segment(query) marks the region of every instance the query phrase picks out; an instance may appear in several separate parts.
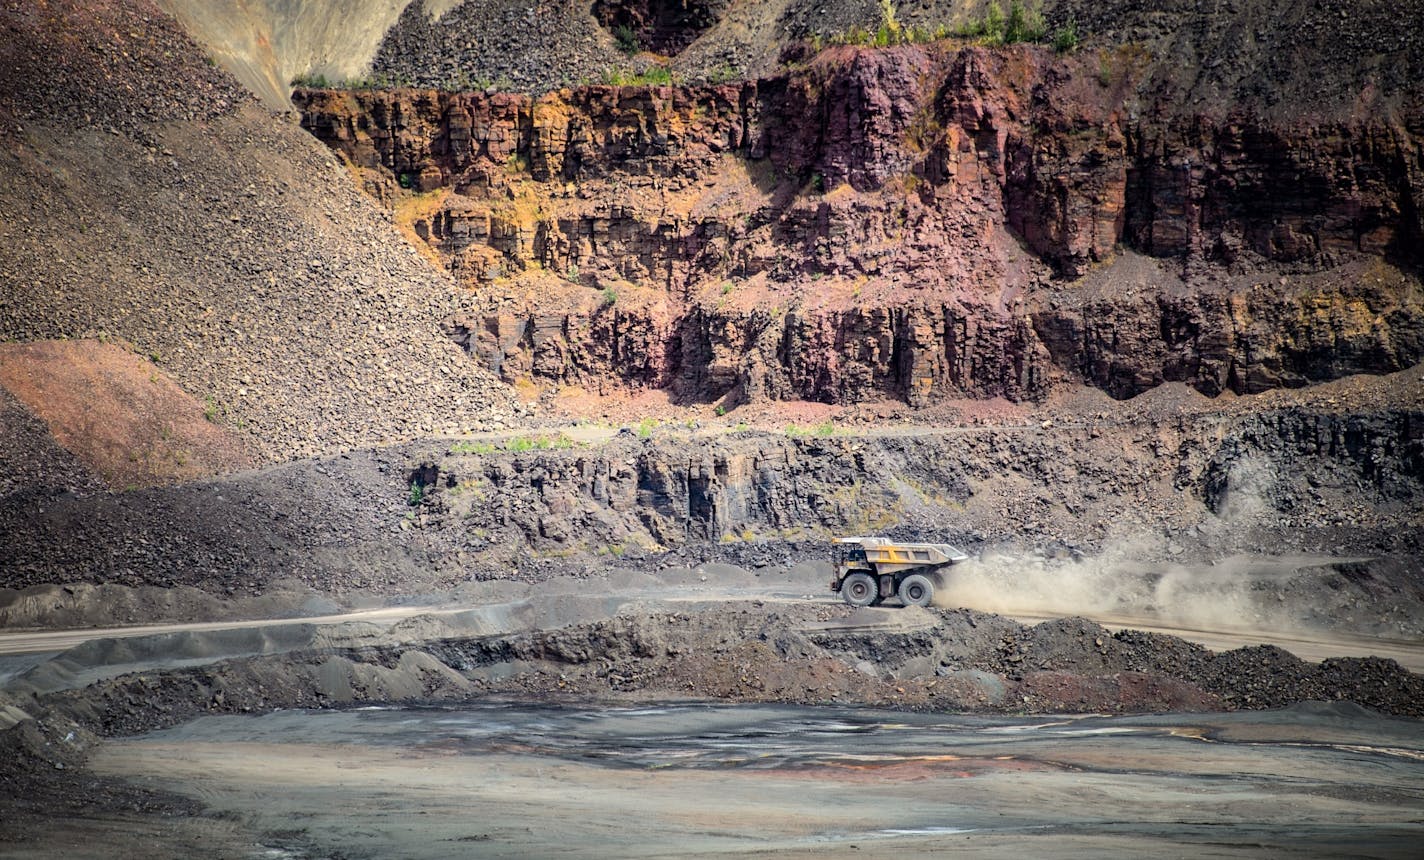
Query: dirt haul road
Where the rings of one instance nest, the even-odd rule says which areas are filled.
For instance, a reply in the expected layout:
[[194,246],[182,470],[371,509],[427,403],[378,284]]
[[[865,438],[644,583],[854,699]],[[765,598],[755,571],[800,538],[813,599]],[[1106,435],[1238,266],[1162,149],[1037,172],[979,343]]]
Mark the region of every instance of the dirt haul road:
[[[56,630],[52,629],[11,630],[0,634],[0,657],[64,652],[89,642],[196,634],[230,634],[208,640],[200,652],[182,655],[189,666],[201,656],[214,660],[253,652],[252,638],[241,632],[265,633],[258,654],[285,649],[276,631],[351,630],[355,624],[369,636],[419,617],[444,621],[439,630],[479,636],[548,630],[633,612],[643,614],[690,609],[694,606],[813,602],[839,605],[839,599],[827,593],[817,565],[807,565],[797,575],[755,585],[756,575],[739,568],[716,564],[717,579],[733,578],[740,583],[731,587],[718,584],[665,584],[705,577],[700,568],[660,577],[661,583],[647,575],[615,571],[603,585],[574,580],[542,584],[537,594],[523,586],[499,602],[387,607],[318,616]],[[1129,629],[1178,637],[1216,651],[1261,645],[1276,646],[1308,661],[1318,662],[1333,657],[1379,657],[1394,660],[1409,671],[1424,672],[1424,642],[1364,636],[1330,630],[1249,630],[1234,626],[1173,622],[1150,613],[1010,611],[1003,614],[1028,625],[1065,617],[1084,617],[1114,632]],[[833,626],[889,634],[911,632],[933,626],[933,616],[889,606],[858,611]],[[133,649],[124,649],[126,669],[163,663],[158,651],[152,660],[132,660]],[[408,632],[402,638],[413,642],[421,637]],[[610,582],[636,586],[620,588]]]

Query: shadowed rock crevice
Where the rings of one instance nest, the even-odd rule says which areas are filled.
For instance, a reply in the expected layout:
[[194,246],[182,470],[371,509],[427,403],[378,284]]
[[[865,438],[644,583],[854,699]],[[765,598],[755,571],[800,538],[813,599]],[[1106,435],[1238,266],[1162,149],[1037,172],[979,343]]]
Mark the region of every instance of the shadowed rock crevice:
[[730,0],[594,0],[591,13],[627,52],[643,49],[666,55],[676,55],[716,23],[731,4]]

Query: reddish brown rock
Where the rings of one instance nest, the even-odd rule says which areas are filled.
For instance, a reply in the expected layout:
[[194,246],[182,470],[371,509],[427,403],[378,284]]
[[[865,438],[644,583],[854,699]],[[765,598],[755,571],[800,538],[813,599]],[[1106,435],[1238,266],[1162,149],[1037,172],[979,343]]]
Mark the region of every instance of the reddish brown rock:
[[304,126],[349,158],[378,194],[396,202],[397,188],[451,190],[434,219],[414,225],[473,292],[470,314],[450,324],[455,336],[511,380],[670,388],[703,400],[808,399],[840,403],[890,397],[920,405],[945,396],[1036,398],[1060,380],[1081,381],[1126,398],[1167,380],[1186,380],[1205,393],[1248,392],[1411,366],[1424,356],[1424,295],[1417,273],[1424,240],[1424,173],[1416,154],[1424,121],[1402,109],[1320,120],[1186,114],[1173,105],[1147,105],[1141,60],[1130,51],[1062,56],[1032,46],[995,50],[931,45],[879,50],[835,47],[783,76],[732,85],[699,87],[590,87],[531,97],[488,93],[298,91]]

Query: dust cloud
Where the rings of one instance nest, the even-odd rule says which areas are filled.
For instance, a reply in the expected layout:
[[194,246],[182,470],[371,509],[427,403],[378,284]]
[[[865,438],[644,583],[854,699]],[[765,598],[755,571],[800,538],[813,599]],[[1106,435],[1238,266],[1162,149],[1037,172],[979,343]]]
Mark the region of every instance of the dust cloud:
[[1319,580],[1333,575],[1333,564],[1356,560],[1300,556],[1296,557],[1236,555],[1213,561],[1141,562],[1143,546],[1126,542],[1096,556],[1078,559],[990,554],[947,570],[935,601],[941,606],[962,606],[1014,616],[1081,615],[1113,622],[1153,623],[1184,629],[1289,633],[1319,631],[1349,621],[1319,605]]
[[[1345,633],[1403,635],[1418,631],[1377,609],[1378,601],[1365,582],[1344,582],[1338,566],[1371,560],[1317,555],[1273,555],[1239,554],[1214,559],[1200,558],[1154,534],[1121,537],[1095,556],[1066,558],[992,552],[946,571],[935,603],[1019,616],[1081,615],[1112,623],[1162,626],[1185,630],[1296,634]],[[1277,514],[1275,501],[1283,491],[1283,477],[1272,462],[1238,455],[1227,464],[1215,489],[1216,529],[1241,529]]]

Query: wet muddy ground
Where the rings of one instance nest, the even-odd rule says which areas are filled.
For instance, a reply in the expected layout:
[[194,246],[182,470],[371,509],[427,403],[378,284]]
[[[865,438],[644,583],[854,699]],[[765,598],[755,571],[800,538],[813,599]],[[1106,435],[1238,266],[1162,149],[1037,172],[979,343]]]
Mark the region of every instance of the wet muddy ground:
[[637,708],[557,708],[512,704],[443,709],[376,709],[214,717],[104,746],[92,763],[96,773],[191,797],[208,805],[207,824],[217,842],[252,838],[250,857],[679,857],[711,855],[881,857],[953,852],[978,856],[1135,857],[1155,855],[1416,857],[1424,836],[1424,736],[1419,722],[1384,718],[1351,705],[1303,705],[1271,712],[1110,717],[988,717],[911,714],[848,708],[680,704]]

